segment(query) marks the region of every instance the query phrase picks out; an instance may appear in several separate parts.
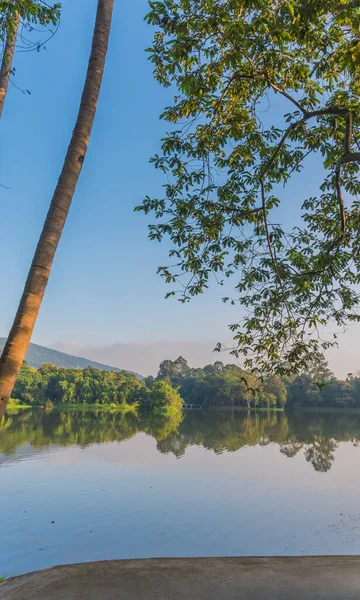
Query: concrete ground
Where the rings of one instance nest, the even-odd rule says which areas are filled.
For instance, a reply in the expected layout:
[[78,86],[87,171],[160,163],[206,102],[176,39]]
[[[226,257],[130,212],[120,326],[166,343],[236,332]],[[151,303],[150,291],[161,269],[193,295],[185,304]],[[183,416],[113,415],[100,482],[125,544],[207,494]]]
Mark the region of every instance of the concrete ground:
[[346,600],[360,600],[360,557],[249,558],[173,559],[113,561],[59,567],[11,579],[0,585],[0,600],[162,600]]

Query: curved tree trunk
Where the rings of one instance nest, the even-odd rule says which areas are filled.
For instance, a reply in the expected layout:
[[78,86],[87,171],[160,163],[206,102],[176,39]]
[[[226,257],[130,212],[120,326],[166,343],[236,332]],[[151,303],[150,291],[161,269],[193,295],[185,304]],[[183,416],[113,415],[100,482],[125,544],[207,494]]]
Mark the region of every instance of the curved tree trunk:
[[15,319],[0,360],[0,407],[5,407],[12,391],[27,351],[49,277],[54,257],[67,217],[86,153],[96,110],[106,58],[114,0],[98,0],[97,14],[90,58],[78,116],[64,163],[35,253]]
[[15,47],[18,30],[20,22],[20,17],[18,14],[15,20],[13,31],[9,32],[7,39],[4,46],[4,50],[0,70],[0,119],[1,119],[3,110],[10,77],[12,70],[13,60],[15,51]]

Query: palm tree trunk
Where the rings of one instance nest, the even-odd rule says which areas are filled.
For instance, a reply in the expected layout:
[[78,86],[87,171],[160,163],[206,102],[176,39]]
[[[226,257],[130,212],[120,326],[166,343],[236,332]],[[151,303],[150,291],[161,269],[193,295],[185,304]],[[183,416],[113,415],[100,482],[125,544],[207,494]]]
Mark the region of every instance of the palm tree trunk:
[[20,22],[20,16],[21,15],[17,14],[14,23],[13,29],[8,34],[7,39],[5,43],[0,71],[0,119],[1,119],[3,110],[12,68],[15,49],[16,40],[19,26]]
[[0,405],[6,406],[26,354],[50,274],[53,261],[67,217],[85,157],[94,120],[103,74],[108,46],[114,0],[98,0],[98,7],[91,51],[86,79],[76,123],[63,166],[35,253],[15,319],[0,360]]

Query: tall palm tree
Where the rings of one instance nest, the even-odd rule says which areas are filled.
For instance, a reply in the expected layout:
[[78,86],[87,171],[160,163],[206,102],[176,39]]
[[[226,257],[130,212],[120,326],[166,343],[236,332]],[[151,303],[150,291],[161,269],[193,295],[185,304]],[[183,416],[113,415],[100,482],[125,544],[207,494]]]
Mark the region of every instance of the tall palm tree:
[[34,256],[13,325],[0,359],[0,408],[0,417],[5,408],[14,386],[18,374],[26,354],[50,274],[53,261],[69,211],[86,153],[93,124],[100,91],[108,46],[114,0],[98,0],[97,13],[91,51],[86,78],[76,123],[61,172]]
[[20,21],[20,17],[19,13],[16,13],[15,18],[9,30],[4,46],[3,55],[0,70],[0,119],[1,119],[8,86],[12,69],[16,40]]

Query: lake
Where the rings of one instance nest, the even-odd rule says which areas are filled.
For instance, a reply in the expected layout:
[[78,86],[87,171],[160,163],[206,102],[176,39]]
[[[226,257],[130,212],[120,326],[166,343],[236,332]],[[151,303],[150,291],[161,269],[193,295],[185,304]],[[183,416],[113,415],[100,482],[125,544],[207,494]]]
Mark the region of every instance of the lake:
[[0,576],[15,575],[59,564],[110,559],[150,557],[360,554],[360,447],[360,414],[257,413],[189,412],[182,418],[160,419],[125,416],[117,412],[85,410],[54,410],[50,412],[32,409],[7,418],[0,432],[0,503],[2,518],[0,542]]

